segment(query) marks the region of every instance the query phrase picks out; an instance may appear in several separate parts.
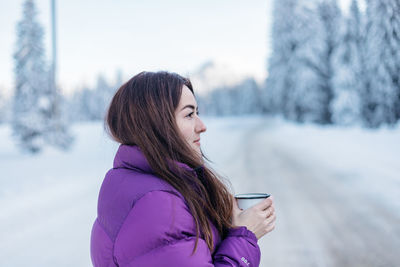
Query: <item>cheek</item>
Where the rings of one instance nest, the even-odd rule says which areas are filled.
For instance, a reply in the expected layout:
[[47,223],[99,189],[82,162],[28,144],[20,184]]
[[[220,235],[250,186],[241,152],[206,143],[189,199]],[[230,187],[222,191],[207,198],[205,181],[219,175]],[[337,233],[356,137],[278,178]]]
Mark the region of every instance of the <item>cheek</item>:
[[192,137],[193,133],[193,131],[191,125],[185,125],[183,128],[182,133],[184,137],[187,141],[190,141]]
[[177,120],[177,124],[180,131],[182,135],[185,139],[185,140],[190,141],[193,135],[193,123],[192,125],[191,121],[186,121],[183,119],[179,120]]

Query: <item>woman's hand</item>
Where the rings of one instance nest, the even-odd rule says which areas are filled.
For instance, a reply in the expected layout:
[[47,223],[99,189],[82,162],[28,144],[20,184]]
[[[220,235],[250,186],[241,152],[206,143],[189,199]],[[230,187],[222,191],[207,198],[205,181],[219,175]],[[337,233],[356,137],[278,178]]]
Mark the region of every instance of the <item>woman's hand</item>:
[[276,219],[274,206],[273,197],[271,196],[265,199],[259,203],[245,210],[241,210],[238,206],[237,201],[232,195],[233,199],[233,207],[232,222],[233,226],[237,227],[242,226],[246,226],[248,230],[252,231],[256,236],[258,240],[263,236],[271,231],[275,228],[275,219]]

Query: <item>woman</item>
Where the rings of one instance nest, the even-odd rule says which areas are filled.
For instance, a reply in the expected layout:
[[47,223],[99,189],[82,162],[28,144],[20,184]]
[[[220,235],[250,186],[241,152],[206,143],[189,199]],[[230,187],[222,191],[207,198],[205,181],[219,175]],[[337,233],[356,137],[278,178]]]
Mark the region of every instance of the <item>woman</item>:
[[205,165],[200,147],[200,134],[206,131],[206,127],[198,116],[198,108],[190,81],[174,73],[162,72],[141,72],[119,88],[111,102],[106,119],[106,127],[112,138],[121,144],[115,156],[113,167],[106,175],[100,190],[98,202],[98,215],[93,227],[91,237],[91,258],[94,266],[192,266],[258,266],[260,261],[260,250],[256,241],[274,228],[275,214],[272,196],[253,207],[243,211],[238,208],[236,201],[215,173]]

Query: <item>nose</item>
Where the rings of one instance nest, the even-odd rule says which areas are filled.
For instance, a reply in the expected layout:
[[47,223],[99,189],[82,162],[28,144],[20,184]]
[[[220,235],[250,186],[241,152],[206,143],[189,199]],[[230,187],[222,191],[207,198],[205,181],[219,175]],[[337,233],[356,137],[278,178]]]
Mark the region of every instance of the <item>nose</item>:
[[207,129],[205,125],[202,120],[198,117],[197,116],[196,131],[196,132],[201,133],[206,131]]

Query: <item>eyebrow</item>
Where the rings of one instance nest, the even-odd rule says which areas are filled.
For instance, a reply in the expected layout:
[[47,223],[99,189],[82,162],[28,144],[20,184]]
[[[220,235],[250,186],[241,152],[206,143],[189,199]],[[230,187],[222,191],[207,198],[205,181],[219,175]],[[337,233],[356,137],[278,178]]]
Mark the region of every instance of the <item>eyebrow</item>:
[[[195,106],[191,105],[188,105],[184,106],[181,110],[181,111],[185,109],[186,108],[192,108],[190,109],[195,110]],[[198,106],[197,109],[198,111]]]

